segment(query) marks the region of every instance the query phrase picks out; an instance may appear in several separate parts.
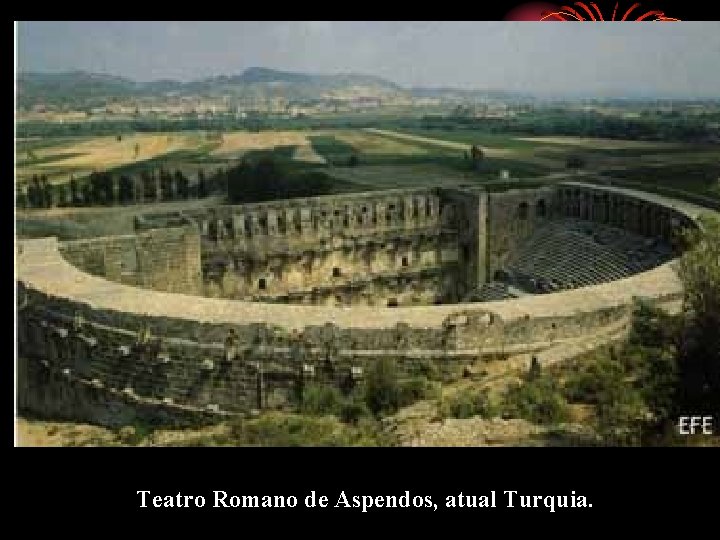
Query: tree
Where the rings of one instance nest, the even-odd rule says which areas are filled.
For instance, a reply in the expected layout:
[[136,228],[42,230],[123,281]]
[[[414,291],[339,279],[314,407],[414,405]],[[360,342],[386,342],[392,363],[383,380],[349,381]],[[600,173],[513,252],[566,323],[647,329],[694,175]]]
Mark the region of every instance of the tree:
[[28,201],[31,208],[40,208],[43,204],[43,195],[37,175],[33,175],[30,183],[28,187]]
[[189,195],[189,183],[188,179],[181,170],[176,170],[174,177],[175,187],[175,192],[176,198],[184,199],[188,199]]
[[477,145],[472,145],[470,153],[471,157],[472,165],[475,170],[479,170],[482,162],[484,158],[484,154],[481,148]]
[[106,172],[100,172],[94,171],[89,178],[91,200],[86,202],[86,204],[102,205],[104,204],[108,205],[113,203],[114,194],[113,191],[113,180],[111,175]]
[[85,182],[82,187],[82,196],[83,204],[87,206],[91,205],[93,201],[92,187],[89,182]]
[[120,204],[125,204],[133,201],[134,197],[133,188],[133,183],[131,178],[127,175],[121,175],[119,179],[118,199]]
[[40,180],[42,191],[42,206],[45,208],[51,208],[54,203],[54,198],[53,187],[48,181],[47,177],[43,174],[40,178]]
[[359,160],[357,154],[353,154],[349,157],[348,162],[348,166],[351,167],[356,167],[358,164]]
[[68,199],[67,188],[65,184],[59,184],[55,186],[56,200],[56,205],[60,207],[68,206]]
[[161,167],[159,174],[161,193],[161,200],[170,200],[172,197],[172,190],[173,178],[170,172]]
[[576,172],[580,169],[585,167],[585,160],[582,156],[575,154],[571,154],[573,155],[568,156],[566,162],[566,168],[575,170]]
[[679,273],[684,286],[684,325],[678,362],[680,383],[679,394],[680,401],[684,407],[691,407],[694,413],[706,412],[713,415],[720,415],[720,331],[720,248],[720,221],[717,217],[704,216],[700,221],[701,229],[686,231],[685,237],[691,247],[683,255],[680,261]]
[[80,191],[79,188],[78,183],[74,176],[71,176],[69,184],[70,190],[70,198],[72,206],[79,206],[81,203]]
[[541,367],[537,356],[533,355],[531,359],[531,364],[527,376],[527,380],[533,380],[538,378],[541,374]]
[[27,208],[29,203],[28,202],[28,198],[25,191],[22,187],[18,187],[16,195],[16,206],[19,208]]
[[197,198],[204,198],[208,196],[208,189],[206,177],[203,169],[198,170],[198,175]]
[[392,412],[396,410],[399,404],[399,390],[395,366],[391,359],[381,358],[376,361],[367,374],[365,390],[365,402],[373,414],[378,415],[384,412]]

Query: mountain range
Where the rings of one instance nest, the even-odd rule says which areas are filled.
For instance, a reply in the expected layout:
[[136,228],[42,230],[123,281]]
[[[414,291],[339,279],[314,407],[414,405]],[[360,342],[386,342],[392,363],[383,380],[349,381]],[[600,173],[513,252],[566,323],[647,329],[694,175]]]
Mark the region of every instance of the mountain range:
[[468,99],[488,97],[503,98],[520,98],[518,94],[507,92],[445,88],[406,88],[381,77],[356,73],[316,74],[276,70],[262,67],[252,67],[237,75],[223,75],[186,82],[165,79],[148,82],[139,82],[125,77],[79,71],[53,73],[29,72],[19,73],[17,77],[17,98],[19,107],[31,107],[36,104],[69,105],[102,103],[115,99],[147,97],[180,96],[258,98],[282,97],[291,100],[310,100],[342,95],[369,97],[427,97],[457,99]]

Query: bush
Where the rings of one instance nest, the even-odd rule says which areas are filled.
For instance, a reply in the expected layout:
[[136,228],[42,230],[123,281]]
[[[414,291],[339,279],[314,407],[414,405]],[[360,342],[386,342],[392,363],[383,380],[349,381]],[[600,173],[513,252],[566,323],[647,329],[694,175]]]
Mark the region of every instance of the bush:
[[229,439],[217,441],[200,442],[201,445],[210,444],[264,446],[384,446],[392,443],[380,430],[376,422],[358,422],[357,426],[347,426],[330,417],[319,418],[279,413],[267,413],[256,419],[235,421],[231,426]]
[[364,402],[352,399],[343,403],[340,408],[339,416],[341,421],[345,423],[356,424],[362,418],[370,415],[370,411]]
[[398,388],[398,406],[401,407],[409,405],[419,400],[425,399],[429,394],[433,388],[433,387],[427,379],[423,377],[416,377],[399,383]]
[[479,416],[486,418],[491,418],[499,415],[499,409],[497,404],[492,401],[486,389],[475,391],[467,390],[454,394],[448,401],[441,403],[441,412],[442,416],[449,416],[454,418],[463,419]]
[[394,363],[388,359],[381,359],[376,361],[367,374],[365,389],[365,402],[372,413],[377,416],[382,413],[393,412],[399,407],[399,396],[400,392]]
[[416,376],[424,378],[430,380],[437,380],[441,377],[438,369],[435,363],[431,360],[422,360],[414,367],[413,371]]
[[636,445],[640,443],[648,410],[640,392],[632,388],[627,391],[618,393],[611,398],[607,396],[598,403],[597,410],[597,424],[598,432],[606,444],[619,445]]
[[338,389],[330,385],[316,384],[311,384],[304,388],[300,405],[300,410],[302,413],[316,415],[339,415],[344,402],[343,397]]
[[561,392],[559,384],[551,377],[544,375],[522,384],[517,384],[509,388],[503,400],[503,411],[511,417],[524,419],[534,423],[543,424],[555,424],[567,421],[569,417],[567,404]]
[[569,402],[579,403],[597,404],[614,388],[621,388],[625,385],[624,380],[624,368],[619,361],[600,355],[594,357],[590,363],[568,378],[564,385],[563,390],[564,395]]

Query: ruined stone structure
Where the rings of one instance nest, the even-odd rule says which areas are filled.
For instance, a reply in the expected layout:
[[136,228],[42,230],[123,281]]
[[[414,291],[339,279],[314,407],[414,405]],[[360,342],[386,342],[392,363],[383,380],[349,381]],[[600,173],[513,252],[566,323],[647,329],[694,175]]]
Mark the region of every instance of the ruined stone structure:
[[[254,409],[287,407],[309,382],[335,385],[346,390],[362,384],[367,369],[379,358],[392,358],[402,376],[422,375],[430,367],[448,378],[458,377],[465,365],[485,357],[542,350],[562,341],[605,332],[627,324],[634,296],[670,302],[681,297],[681,286],[673,269],[674,238],[683,227],[693,226],[700,207],[626,189],[566,183],[537,189],[489,192],[474,188],[400,190],[230,206],[172,214],[148,215],[136,222],[137,235],[60,243],[55,238],[18,241],[18,392],[20,408],[109,424],[123,424],[139,416],[167,422],[195,423]],[[518,297],[490,302],[474,302],[471,295],[493,283],[500,283]],[[607,256],[610,263],[585,264],[571,243],[576,240],[586,253]]]

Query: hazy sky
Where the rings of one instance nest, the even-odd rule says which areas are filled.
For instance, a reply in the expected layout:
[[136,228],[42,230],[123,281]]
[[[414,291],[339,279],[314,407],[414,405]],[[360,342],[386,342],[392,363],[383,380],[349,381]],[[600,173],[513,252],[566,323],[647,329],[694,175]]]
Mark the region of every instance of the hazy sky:
[[518,90],[531,93],[578,92],[608,93],[623,92],[720,97],[720,22],[642,23],[586,23],[428,22],[22,22],[18,24],[18,69],[22,71],[63,71],[77,69],[122,75],[141,80],[168,78],[186,80],[222,74],[238,74],[251,65],[314,73],[357,72],[379,75],[403,85],[448,86]]

